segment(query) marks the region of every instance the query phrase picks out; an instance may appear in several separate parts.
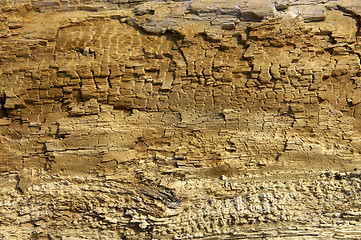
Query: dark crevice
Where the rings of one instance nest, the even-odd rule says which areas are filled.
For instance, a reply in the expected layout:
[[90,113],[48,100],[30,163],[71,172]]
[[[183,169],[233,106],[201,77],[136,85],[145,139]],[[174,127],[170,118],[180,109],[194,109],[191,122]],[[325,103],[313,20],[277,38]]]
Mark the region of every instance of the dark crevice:
[[[328,35],[330,40],[330,43],[333,44],[337,44],[337,42],[332,35],[332,33],[331,31]],[[326,50],[329,48],[324,49]]]
[[53,56],[53,60],[55,63],[56,59],[56,54],[58,51],[58,47],[57,49],[58,45],[58,40],[60,29],[61,28],[58,28],[56,34],[55,38],[54,40],[56,44],[55,44]]
[[99,89],[99,87],[96,81],[95,80],[95,74],[93,68],[90,68],[90,71],[92,75],[92,79],[93,85],[97,88],[95,89]]
[[1,106],[0,113],[0,118],[7,117],[8,117],[8,113],[5,107],[6,99],[6,95],[4,91],[0,96],[0,102]]
[[186,73],[188,77],[188,63],[185,56],[183,51],[182,49],[176,41],[175,44],[177,47],[178,52],[179,52],[183,59],[186,65]]
[[111,70],[109,68],[109,73],[107,77],[107,80],[109,88],[112,88],[112,86],[110,78],[111,74]]
[[78,92],[79,92],[77,99],[77,102],[85,102],[85,100],[83,96],[82,91],[83,82],[82,78],[78,73],[80,81],[79,82],[79,88]]

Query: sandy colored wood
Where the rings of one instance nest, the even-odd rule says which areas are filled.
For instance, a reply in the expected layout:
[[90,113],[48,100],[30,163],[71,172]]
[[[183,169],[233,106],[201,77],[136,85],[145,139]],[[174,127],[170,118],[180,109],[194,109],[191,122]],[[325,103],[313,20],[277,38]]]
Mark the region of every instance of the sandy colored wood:
[[361,4],[357,1],[242,1],[122,1],[80,0],[0,1],[0,239],[360,239],[361,129],[360,57],[361,51],[360,24]]

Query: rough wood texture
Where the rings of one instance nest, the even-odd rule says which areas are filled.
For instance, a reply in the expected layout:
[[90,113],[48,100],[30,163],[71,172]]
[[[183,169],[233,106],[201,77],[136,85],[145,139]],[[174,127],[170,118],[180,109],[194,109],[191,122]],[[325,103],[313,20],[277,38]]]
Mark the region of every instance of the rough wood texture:
[[139,0],[0,0],[0,181],[0,239],[323,239],[361,239],[361,91],[361,68],[360,1],[288,0],[247,1],[243,0],[144,1]]

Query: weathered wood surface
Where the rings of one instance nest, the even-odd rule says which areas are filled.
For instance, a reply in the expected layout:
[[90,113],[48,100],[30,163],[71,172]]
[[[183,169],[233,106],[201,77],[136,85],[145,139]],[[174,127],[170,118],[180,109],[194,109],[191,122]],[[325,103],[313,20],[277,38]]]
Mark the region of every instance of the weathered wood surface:
[[361,77],[360,62],[361,52],[360,23],[361,6],[359,1],[245,1],[205,0],[156,2],[150,1],[36,0],[0,1],[0,239],[319,239],[361,239],[360,167],[361,133]]

